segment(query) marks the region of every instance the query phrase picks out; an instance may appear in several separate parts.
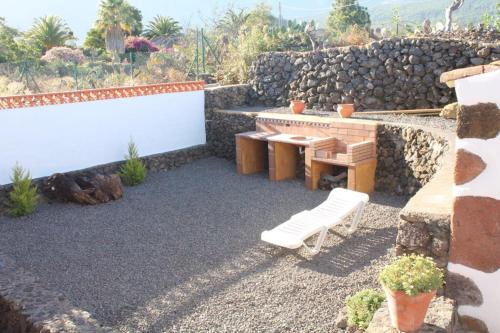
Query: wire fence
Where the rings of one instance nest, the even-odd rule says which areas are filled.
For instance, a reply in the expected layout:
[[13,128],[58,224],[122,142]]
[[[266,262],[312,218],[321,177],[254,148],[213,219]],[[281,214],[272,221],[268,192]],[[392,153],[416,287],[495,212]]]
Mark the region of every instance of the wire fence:
[[58,61],[46,62],[39,60],[25,59],[10,63],[0,63],[0,96],[55,92],[65,91],[151,84],[184,81],[191,78],[187,73],[189,69],[186,61],[178,55],[165,52],[145,53],[133,52],[121,56],[120,62],[114,62],[104,57],[87,57],[82,63],[76,63],[65,61]]

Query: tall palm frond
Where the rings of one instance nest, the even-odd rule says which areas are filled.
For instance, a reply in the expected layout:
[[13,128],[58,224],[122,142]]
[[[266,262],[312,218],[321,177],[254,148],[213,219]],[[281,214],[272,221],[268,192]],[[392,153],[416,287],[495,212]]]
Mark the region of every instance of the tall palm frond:
[[149,23],[144,34],[143,35],[148,38],[151,39],[158,37],[174,37],[180,33],[181,28],[178,22],[172,18],[167,16],[157,15]]
[[64,46],[67,42],[75,39],[73,33],[67,24],[60,18],[56,16],[45,16],[35,20],[34,24],[26,34],[26,36],[30,39],[37,45],[42,48],[42,53],[56,46]]
[[238,36],[239,32],[241,28],[246,22],[250,15],[245,9],[236,10],[232,8],[228,8],[221,19],[217,20],[215,24],[216,28],[219,32],[228,36]]

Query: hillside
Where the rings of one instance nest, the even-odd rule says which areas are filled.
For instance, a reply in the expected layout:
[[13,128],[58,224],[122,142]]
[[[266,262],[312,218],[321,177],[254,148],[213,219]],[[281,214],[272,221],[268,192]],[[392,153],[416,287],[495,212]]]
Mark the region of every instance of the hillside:
[[[419,25],[428,17],[434,25],[437,22],[444,22],[444,13],[445,9],[451,2],[451,0],[366,0],[360,2],[369,9],[370,15],[374,26],[389,26],[391,23],[391,17],[393,9],[399,6],[402,22]],[[456,22],[463,26],[470,23],[477,24],[481,22],[482,15],[486,12],[493,13],[495,9],[496,4],[500,2],[499,0],[466,0],[463,6],[455,14],[454,18]]]

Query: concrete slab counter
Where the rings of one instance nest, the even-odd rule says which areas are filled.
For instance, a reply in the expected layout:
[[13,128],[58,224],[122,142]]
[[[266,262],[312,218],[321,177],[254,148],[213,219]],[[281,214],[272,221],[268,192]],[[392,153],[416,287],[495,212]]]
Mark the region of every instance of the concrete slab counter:
[[331,173],[335,166],[345,167],[348,171],[348,189],[369,193],[374,191],[376,162],[376,142],[377,122],[357,119],[340,119],[301,115],[261,113],[256,120],[256,131],[236,134],[236,156],[238,172],[242,174],[249,174],[265,170],[267,156],[269,171],[269,179],[277,181],[296,177],[296,167],[300,152],[305,155],[305,186],[312,190],[317,189],[319,180],[323,172]]

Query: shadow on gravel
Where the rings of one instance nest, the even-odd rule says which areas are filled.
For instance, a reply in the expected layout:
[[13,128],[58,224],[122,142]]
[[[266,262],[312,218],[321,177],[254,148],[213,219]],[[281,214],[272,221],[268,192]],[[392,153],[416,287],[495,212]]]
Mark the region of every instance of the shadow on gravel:
[[[229,276],[223,268],[217,275],[222,274],[223,278],[210,279],[210,276],[206,276],[200,281],[189,283],[189,288],[186,293],[177,299],[174,306],[168,308],[168,311],[159,311],[164,304],[172,301],[172,295],[168,293],[159,297],[145,307],[132,315],[134,318],[130,321],[136,323],[132,327],[133,331],[139,332],[138,327],[140,325],[140,332],[153,332],[174,331],[178,330],[176,323],[194,312],[196,307],[219,294],[224,292],[252,275],[259,275],[264,274],[271,268],[277,265],[278,261],[283,259],[278,256],[272,256],[262,251],[260,255],[265,254],[264,258],[258,255],[254,257],[246,259],[245,268],[240,268],[234,273]],[[138,321],[146,322],[147,324],[137,325]],[[177,298],[181,292],[175,291]],[[131,331],[129,326],[127,332]],[[160,316],[157,312],[161,312]]]
[[313,270],[317,272],[334,276],[346,276],[353,272],[370,265],[371,261],[387,254],[387,251],[392,248],[397,234],[397,227],[379,229],[369,228],[359,228],[357,232],[351,236],[347,236],[334,232],[329,233],[328,237],[339,237],[342,239],[340,243],[334,246],[328,247],[323,247],[320,253],[311,259],[306,261],[301,261],[297,266],[307,269]]
[[391,207],[398,208],[403,208],[409,199],[408,197],[402,196],[396,197],[400,200],[388,200],[389,196],[388,194],[380,192],[375,192],[371,194],[370,195],[370,203],[373,204]]

